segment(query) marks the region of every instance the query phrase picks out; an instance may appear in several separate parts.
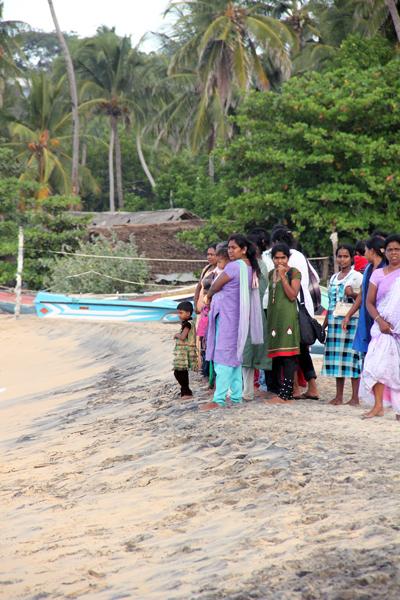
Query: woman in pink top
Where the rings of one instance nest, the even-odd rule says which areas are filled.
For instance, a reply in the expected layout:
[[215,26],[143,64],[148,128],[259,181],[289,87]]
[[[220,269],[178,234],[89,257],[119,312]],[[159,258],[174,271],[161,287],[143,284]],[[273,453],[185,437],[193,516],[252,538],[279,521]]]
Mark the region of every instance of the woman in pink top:
[[365,359],[360,388],[360,398],[368,405],[374,405],[362,418],[373,418],[384,414],[384,405],[391,405],[396,414],[396,419],[400,421],[400,235],[395,234],[386,238],[384,245],[388,266],[375,270],[371,276],[366,303],[368,311],[375,322],[371,329],[371,339]]

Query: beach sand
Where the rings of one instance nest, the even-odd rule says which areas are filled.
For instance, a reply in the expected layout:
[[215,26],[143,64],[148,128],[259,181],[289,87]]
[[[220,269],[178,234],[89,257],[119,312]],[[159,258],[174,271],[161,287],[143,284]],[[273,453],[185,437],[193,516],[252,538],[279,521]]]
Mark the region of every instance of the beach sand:
[[399,598],[400,530],[400,426],[389,411],[385,417],[362,422],[360,408],[327,405],[334,394],[334,381],[320,379],[321,401],[299,401],[287,406],[269,406],[257,401],[238,407],[199,413],[197,404],[208,399],[200,375],[192,377],[195,399],[181,402],[171,368],[174,325],[150,324],[94,324],[40,320],[34,317],[1,318],[2,350],[0,376],[0,422],[1,476],[0,598],[18,600],[89,598],[101,600],[133,599],[270,600],[317,599],[338,600]]

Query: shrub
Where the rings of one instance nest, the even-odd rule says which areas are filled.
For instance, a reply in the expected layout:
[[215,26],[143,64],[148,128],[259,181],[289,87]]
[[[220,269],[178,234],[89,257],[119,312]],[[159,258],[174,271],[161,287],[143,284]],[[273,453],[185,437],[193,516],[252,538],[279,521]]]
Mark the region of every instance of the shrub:
[[[61,257],[51,261],[50,274],[46,282],[47,287],[54,291],[62,293],[82,293],[105,294],[120,292],[141,292],[148,277],[148,269],[144,260],[124,260],[100,258],[105,256],[118,257],[139,258],[136,246],[132,235],[129,243],[119,241],[114,238],[110,240],[100,236],[94,241],[81,242],[75,254]],[[83,254],[88,256],[77,256]]]

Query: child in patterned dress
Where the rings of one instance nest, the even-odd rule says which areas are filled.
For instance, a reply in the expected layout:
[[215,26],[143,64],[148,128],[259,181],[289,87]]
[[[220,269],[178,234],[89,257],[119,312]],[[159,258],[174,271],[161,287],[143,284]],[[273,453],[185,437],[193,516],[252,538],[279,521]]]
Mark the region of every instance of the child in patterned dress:
[[195,327],[191,322],[193,310],[192,302],[184,301],[178,304],[177,309],[178,314],[181,324],[181,330],[174,335],[175,343],[173,367],[174,369],[174,375],[181,388],[181,399],[192,398],[193,394],[189,386],[189,375],[188,370],[197,370],[196,334]]

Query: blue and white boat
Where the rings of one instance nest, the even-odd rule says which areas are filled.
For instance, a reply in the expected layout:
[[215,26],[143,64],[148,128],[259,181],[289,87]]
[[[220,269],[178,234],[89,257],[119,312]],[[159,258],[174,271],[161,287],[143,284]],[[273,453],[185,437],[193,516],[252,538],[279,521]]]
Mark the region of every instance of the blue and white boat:
[[160,321],[166,323],[179,321],[177,310],[177,301],[167,298],[156,297],[154,300],[148,297],[144,300],[134,299],[120,299],[116,296],[109,298],[90,296],[73,296],[44,292],[40,292],[36,295],[35,302],[36,313],[40,318],[55,319],[78,319],[87,321],[128,322]]
[[[34,301],[36,313],[40,318],[55,319],[78,319],[86,321],[123,322],[136,322],[157,321],[165,323],[178,323],[177,304],[183,300],[193,300],[195,285],[177,290],[153,294],[135,295],[132,299],[125,296],[112,296],[68,295],[45,292],[38,292]],[[322,288],[322,304],[325,310],[327,307],[327,295],[326,290]],[[323,351],[323,346],[317,343],[312,351],[319,353]]]

